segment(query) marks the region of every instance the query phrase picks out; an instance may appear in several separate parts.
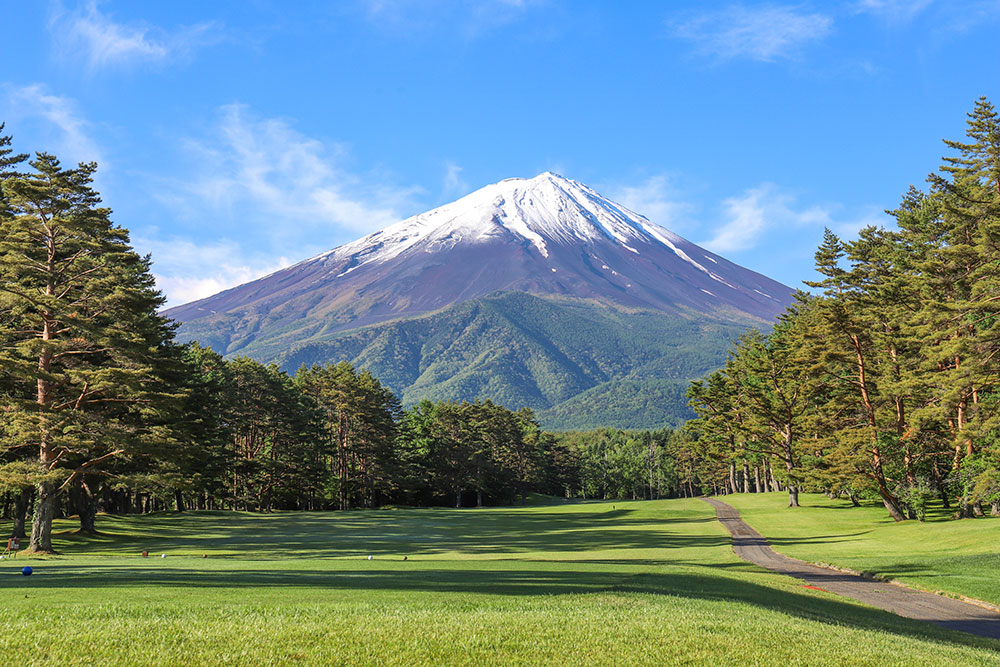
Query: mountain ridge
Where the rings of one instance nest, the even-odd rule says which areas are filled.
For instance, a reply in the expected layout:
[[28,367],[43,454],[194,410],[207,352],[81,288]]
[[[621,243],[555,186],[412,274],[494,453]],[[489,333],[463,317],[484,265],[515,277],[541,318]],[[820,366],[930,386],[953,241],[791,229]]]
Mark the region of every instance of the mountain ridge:
[[[547,172],[530,179],[507,179],[246,284],[164,312],[180,322],[179,340],[198,340],[229,356],[243,354],[293,370],[301,363],[325,363],[345,359],[373,371],[409,404],[424,397],[446,400],[489,398],[507,405],[555,412],[575,397],[596,396],[595,388],[606,384],[605,398],[613,399],[612,383],[643,393],[658,385],[661,399],[671,401],[664,414],[683,412],[683,395],[673,383],[694,378],[723,363],[730,339],[749,326],[765,328],[792,302],[792,289],[707,251],[575,181]],[[641,368],[675,356],[682,367],[685,355],[700,361],[686,366],[687,374],[668,373],[665,379]],[[654,399],[650,397],[643,421],[656,421]],[[600,343],[572,340],[591,330]],[[572,414],[566,411],[552,421],[572,425]],[[679,337],[679,346],[666,345],[656,337]],[[599,422],[602,409],[591,402],[586,406]],[[576,323],[572,332],[560,320]]]
[[187,325],[198,320],[209,322],[216,333],[230,331],[224,351],[238,352],[239,343],[262,328],[298,327],[303,337],[424,313],[501,290],[595,298],[606,303],[675,312],[680,305],[708,314],[736,309],[768,322],[788,305],[791,289],[703,249],[622,206],[603,198],[585,185],[546,172],[532,179],[506,179],[459,199],[236,288],[164,312]]

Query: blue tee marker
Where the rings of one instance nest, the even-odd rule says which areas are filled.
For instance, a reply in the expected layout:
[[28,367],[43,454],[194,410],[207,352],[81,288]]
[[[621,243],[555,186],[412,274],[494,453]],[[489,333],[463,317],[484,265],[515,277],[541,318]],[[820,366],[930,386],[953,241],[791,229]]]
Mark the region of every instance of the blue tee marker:
[[31,575],[33,571],[31,567],[29,566],[24,566],[21,572],[25,576],[29,576]]

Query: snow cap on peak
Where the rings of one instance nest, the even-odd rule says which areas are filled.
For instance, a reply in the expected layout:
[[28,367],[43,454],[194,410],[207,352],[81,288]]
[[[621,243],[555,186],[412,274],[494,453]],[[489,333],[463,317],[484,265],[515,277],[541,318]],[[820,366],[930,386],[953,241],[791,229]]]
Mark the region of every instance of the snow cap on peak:
[[552,171],[544,171],[531,178],[519,177],[512,177],[503,179],[497,182],[497,184],[504,183],[527,182],[533,182],[545,180],[559,180],[566,181],[570,180]]
[[632,253],[642,255],[650,244],[667,248],[684,261],[715,279],[713,272],[683,250],[684,240],[640,215],[604,197],[586,185],[546,170],[532,178],[509,178],[484,187],[448,204],[410,218],[323,255],[343,263],[340,275],[345,275],[366,264],[386,261],[407,252],[436,253],[461,245],[485,243],[518,237],[534,248],[543,259],[549,259],[555,246],[589,245],[610,243]]

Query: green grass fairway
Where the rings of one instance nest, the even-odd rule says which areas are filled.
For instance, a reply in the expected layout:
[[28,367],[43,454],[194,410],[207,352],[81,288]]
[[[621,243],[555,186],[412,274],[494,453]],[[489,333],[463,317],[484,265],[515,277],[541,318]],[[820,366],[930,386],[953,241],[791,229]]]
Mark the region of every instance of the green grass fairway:
[[987,517],[957,521],[946,519],[952,513],[939,507],[930,512],[926,522],[908,521],[900,523],[894,522],[881,504],[870,503],[855,509],[848,501],[832,500],[820,494],[802,494],[799,501],[803,506],[796,509],[787,508],[787,493],[737,494],[721,498],[739,510],[744,520],[766,537],[775,549],[788,555],[808,561],[832,564],[902,581],[921,589],[967,596],[1000,605],[1000,519]]
[[[1000,642],[945,631],[800,586],[795,580],[765,572],[734,557],[728,536],[708,505],[695,499],[670,501],[562,504],[475,510],[420,509],[260,515],[215,512],[99,519],[103,537],[87,539],[70,534],[71,522],[59,524],[58,557],[0,562],[0,590],[3,618],[0,648],[11,664],[524,664],[776,664],[996,664]],[[18,573],[27,562],[36,568],[31,578]]]

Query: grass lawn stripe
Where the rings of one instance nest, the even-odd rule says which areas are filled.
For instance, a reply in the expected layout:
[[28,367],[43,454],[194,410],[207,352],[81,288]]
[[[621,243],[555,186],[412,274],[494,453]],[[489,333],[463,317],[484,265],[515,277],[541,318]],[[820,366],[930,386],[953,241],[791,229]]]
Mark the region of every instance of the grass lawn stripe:
[[[175,515],[100,517],[101,537],[74,536],[71,521],[57,524],[56,557],[0,562],[0,593],[4,601],[0,648],[25,664],[169,664],[181,657],[190,664],[567,664],[845,664],[988,664],[997,660],[1000,643],[940,630],[817,591],[802,589],[795,580],[766,572],[734,557],[726,530],[716,522],[711,508],[698,500],[584,503],[473,510],[419,509],[268,515],[198,512]],[[30,578],[17,573],[26,562],[37,568]],[[143,549],[168,558],[140,558]]]

